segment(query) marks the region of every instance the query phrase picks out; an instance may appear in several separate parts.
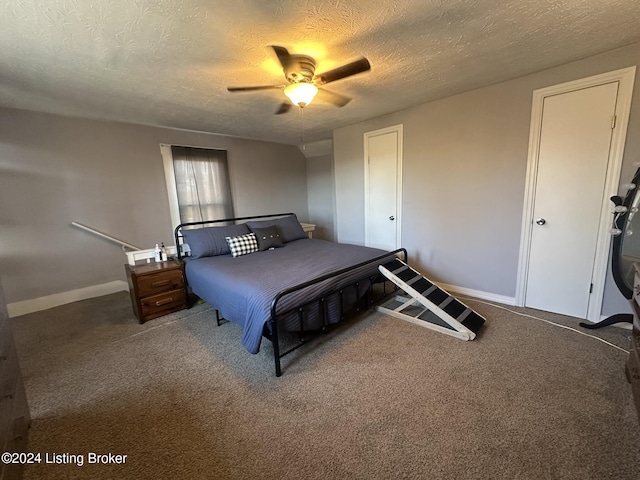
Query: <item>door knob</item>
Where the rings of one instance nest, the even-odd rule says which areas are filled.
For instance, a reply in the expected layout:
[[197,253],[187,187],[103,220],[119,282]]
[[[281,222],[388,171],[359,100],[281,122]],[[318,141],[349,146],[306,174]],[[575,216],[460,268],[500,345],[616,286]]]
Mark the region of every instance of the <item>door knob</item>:
[[539,225],[544,225],[546,224],[546,220],[544,218],[540,218],[535,222]]
[[394,219],[395,221],[395,217],[392,215],[393,216],[389,216],[389,220],[393,221]]

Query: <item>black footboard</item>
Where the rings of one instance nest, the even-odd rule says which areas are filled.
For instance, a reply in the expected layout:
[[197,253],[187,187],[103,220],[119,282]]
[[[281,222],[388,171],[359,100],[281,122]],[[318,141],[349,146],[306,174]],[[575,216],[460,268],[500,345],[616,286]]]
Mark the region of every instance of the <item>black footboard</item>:
[[[294,313],[299,316],[300,330],[298,331],[305,333],[303,318],[305,308],[317,307],[322,321],[322,325],[319,331],[308,332],[314,335],[325,332],[342,321],[352,309],[345,308],[345,297],[349,289],[355,289],[356,305],[355,311],[359,311],[358,303],[362,302],[364,309],[375,302],[373,287],[375,282],[380,276],[378,272],[362,277],[348,285],[325,292],[320,297],[314,298],[294,308],[278,313],[278,306],[284,298],[293,293],[313,285],[363,267],[378,265],[391,256],[402,253],[404,262],[407,262],[407,252],[405,248],[401,248],[369,260],[319,277],[279,292],[272,300],[271,309],[270,332],[265,331],[264,336],[272,342],[274,351],[275,373],[277,377],[282,375],[281,359],[307,342],[303,338],[297,345],[283,352],[281,350],[279,332],[281,319]],[[386,288],[383,287],[380,297],[387,296]],[[329,308],[329,298],[335,304],[333,309]],[[387,280],[382,277],[381,282]]]

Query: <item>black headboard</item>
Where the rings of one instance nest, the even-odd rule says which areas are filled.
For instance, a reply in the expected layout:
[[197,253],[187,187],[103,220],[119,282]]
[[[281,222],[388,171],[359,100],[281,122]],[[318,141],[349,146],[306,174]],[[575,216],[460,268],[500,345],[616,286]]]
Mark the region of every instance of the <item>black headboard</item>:
[[242,221],[257,220],[262,219],[283,217],[286,216],[293,215],[293,213],[277,213],[279,214],[259,215],[255,216],[231,218],[184,223],[177,226],[174,231],[174,237],[178,259],[182,259],[184,255],[182,253],[182,234],[181,232],[183,227],[203,227],[209,225],[213,226],[217,224],[235,224]]

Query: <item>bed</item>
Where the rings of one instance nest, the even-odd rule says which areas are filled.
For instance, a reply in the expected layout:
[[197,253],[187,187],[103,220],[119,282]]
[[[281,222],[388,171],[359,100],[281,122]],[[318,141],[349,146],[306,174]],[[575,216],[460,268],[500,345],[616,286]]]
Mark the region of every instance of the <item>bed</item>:
[[[353,313],[374,302],[374,284],[380,284],[376,291],[379,297],[387,295],[387,288],[377,266],[400,254],[406,259],[406,250],[401,249],[390,252],[372,248],[308,238],[294,213],[197,222],[179,225],[174,232],[179,258],[184,262],[187,281],[193,293],[215,308],[218,325],[222,319],[238,324],[242,329],[242,345],[252,354],[258,353],[264,337],[273,343],[276,376],[282,375],[281,358],[296,349],[319,332],[325,332]],[[281,351],[280,338],[283,332],[297,332],[301,342],[285,351]]]

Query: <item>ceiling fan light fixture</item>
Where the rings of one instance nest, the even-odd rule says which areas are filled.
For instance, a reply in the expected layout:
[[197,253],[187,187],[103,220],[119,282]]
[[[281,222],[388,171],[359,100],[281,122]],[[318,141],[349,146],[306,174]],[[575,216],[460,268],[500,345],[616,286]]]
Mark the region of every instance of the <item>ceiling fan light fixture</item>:
[[299,83],[293,83],[285,87],[284,90],[285,95],[290,99],[293,104],[300,107],[304,107],[308,105],[312,102],[318,91],[318,89],[313,83],[301,82]]

